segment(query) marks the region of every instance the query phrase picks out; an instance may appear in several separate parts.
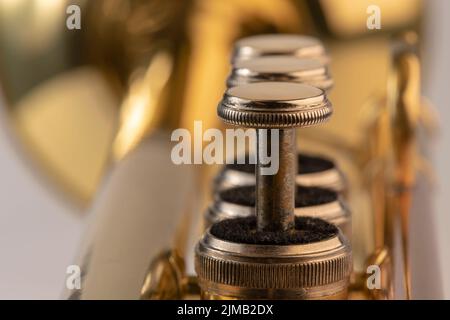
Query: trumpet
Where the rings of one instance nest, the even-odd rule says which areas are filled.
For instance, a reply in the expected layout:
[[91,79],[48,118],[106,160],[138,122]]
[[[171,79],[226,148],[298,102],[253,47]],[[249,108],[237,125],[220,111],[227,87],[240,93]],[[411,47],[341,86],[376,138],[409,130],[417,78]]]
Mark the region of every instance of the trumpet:
[[[50,32],[50,25],[27,54],[20,55],[23,63],[10,63],[12,53],[22,44],[7,39],[0,33],[0,40],[9,45],[0,50],[3,90],[20,137],[67,200],[87,209],[92,220],[74,263],[81,267],[81,288],[65,290],[64,299],[360,299],[377,300],[439,296],[441,279],[430,268],[438,267],[433,236],[421,239],[422,260],[413,255],[418,249],[410,227],[410,218],[423,213],[432,176],[419,165],[428,163],[425,147],[436,127],[431,106],[420,92],[421,1],[379,1],[375,8],[367,1],[304,1],[298,0],[198,1],[82,0],[75,2],[82,16],[80,29]],[[28,83],[16,80],[23,68],[36,65],[38,60],[43,65]],[[75,135],[64,125],[57,128],[51,123],[67,123],[74,119],[91,130]],[[0,12],[19,13],[30,8],[0,4]],[[376,27],[378,9],[383,15],[383,28]],[[84,163],[69,155],[86,154]],[[62,9],[70,4],[64,0],[54,1]],[[64,113],[54,111],[61,105],[67,106]],[[423,224],[422,235],[433,231]],[[419,280],[427,276],[426,286]]]

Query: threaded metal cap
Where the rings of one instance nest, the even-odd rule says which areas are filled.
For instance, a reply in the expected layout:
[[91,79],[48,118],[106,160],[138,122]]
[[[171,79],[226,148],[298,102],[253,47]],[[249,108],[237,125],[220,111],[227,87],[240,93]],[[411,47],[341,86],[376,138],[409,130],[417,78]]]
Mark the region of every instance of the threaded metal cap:
[[263,34],[242,38],[235,43],[232,59],[232,64],[239,60],[252,59],[256,57],[276,55],[285,55],[294,56],[302,58],[317,58],[324,62],[328,62],[328,58],[326,54],[325,49],[322,43],[319,39],[310,36],[290,34]]
[[264,245],[244,244],[221,240],[213,235],[208,230],[196,247],[195,266],[201,288],[204,294],[226,297],[254,299],[267,298],[279,298],[304,299],[325,298],[347,290],[348,282],[352,267],[351,260],[351,250],[345,238],[339,233],[333,237],[322,241],[307,244],[295,245]]
[[282,82],[260,82],[241,85],[228,89],[218,107],[218,114],[221,119],[228,123],[239,126],[258,128],[284,128],[303,127],[310,126],[324,122],[329,119],[332,113],[332,106],[323,90],[309,85],[296,83]]
[[227,86],[232,87],[243,84],[266,81],[291,82],[303,83],[317,87],[326,91],[330,89],[333,85],[333,80],[329,72],[327,65],[315,59],[301,59],[291,56],[268,56],[245,60],[237,61],[233,67],[232,72],[227,81]]

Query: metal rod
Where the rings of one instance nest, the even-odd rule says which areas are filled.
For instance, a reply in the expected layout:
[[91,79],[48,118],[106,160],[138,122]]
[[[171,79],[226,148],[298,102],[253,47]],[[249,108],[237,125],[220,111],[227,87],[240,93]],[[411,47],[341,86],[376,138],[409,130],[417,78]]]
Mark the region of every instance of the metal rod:
[[[262,161],[260,152],[262,147],[264,151],[272,150],[272,143],[271,139],[272,131],[278,129],[257,129],[257,154],[256,177],[256,205],[257,227],[258,231],[286,231],[293,230],[295,226],[295,217],[294,213],[295,205],[295,178],[297,170],[297,159],[295,137],[295,128],[279,130],[278,147],[273,150],[278,153],[279,164],[278,170],[274,175],[262,174],[270,165]],[[276,155],[270,154],[271,159]]]

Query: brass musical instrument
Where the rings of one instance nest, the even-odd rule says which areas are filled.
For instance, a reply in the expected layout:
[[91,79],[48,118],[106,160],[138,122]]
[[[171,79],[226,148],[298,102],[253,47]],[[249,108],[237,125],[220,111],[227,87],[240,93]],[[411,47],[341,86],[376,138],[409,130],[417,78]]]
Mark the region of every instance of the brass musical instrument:
[[[335,0],[187,0],[84,0],[26,1],[0,1],[0,82],[12,127],[43,177],[65,200],[88,210],[93,220],[75,263],[82,267],[82,289],[67,291],[66,297],[77,299],[285,298],[409,299],[421,295],[421,291],[440,292],[438,276],[429,277],[428,288],[415,286],[415,279],[421,276],[412,263],[409,223],[410,215],[425,214],[414,202],[423,197],[430,181],[423,141],[428,141],[435,126],[430,108],[420,93],[420,47],[422,2],[417,0],[377,1],[382,17],[382,29],[369,29],[367,25],[369,1]],[[257,179],[253,173],[241,167],[200,164],[176,165],[171,160],[173,130],[184,127],[194,137],[191,145],[207,145],[194,123],[201,121],[202,129],[227,128],[217,115],[217,106],[227,88],[251,85],[264,80],[285,84],[301,83],[321,88],[334,107],[333,119],[318,127],[283,130],[283,144],[289,144],[298,136],[299,164],[299,172],[295,171],[291,156],[280,162],[290,182],[290,188],[275,178]],[[297,276],[289,280],[298,286],[267,295],[265,278],[251,280],[235,277],[226,286],[219,281],[225,274],[216,274],[223,266],[211,267],[216,258],[237,268],[261,268],[261,258],[269,249],[260,244],[242,250],[208,231],[205,226],[230,217],[253,216],[268,194],[294,193],[296,184],[309,188],[324,188],[334,195],[331,201],[302,207],[275,201],[269,205],[284,206],[301,218],[313,215],[344,228],[322,241],[324,257],[310,257],[316,248],[313,243],[272,248],[273,272],[285,272],[304,275],[313,270],[309,278],[323,281],[301,282]],[[265,185],[279,188],[264,188],[265,196],[255,195],[251,205],[234,204],[221,198],[223,192],[235,188]],[[75,4],[80,7],[81,29],[66,29],[66,7]],[[370,288],[371,266],[379,267],[381,287]],[[326,278],[314,259],[329,263],[333,281]],[[304,42],[300,48],[289,46],[287,38],[301,36]],[[273,277],[271,286],[283,287],[287,278]],[[285,72],[264,69],[278,64]],[[254,35],[270,34],[260,43]],[[305,172],[309,162],[320,167]],[[197,243],[197,274],[194,264]],[[434,247],[431,239],[423,247]],[[428,265],[436,265],[431,256]]]

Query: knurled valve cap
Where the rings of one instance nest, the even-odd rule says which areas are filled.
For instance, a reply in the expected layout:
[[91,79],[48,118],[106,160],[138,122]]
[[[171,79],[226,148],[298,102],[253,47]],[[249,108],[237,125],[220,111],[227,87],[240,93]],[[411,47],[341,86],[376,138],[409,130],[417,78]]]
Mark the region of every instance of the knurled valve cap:
[[323,90],[309,85],[296,83],[280,82],[261,82],[246,84],[234,87],[228,89],[218,107],[218,115],[225,122],[236,126],[268,129],[277,128],[281,129],[288,128],[312,126],[327,121],[332,114],[332,106]]
[[[331,190],[321,188],[296,186],[295,213],[296,216],[307,216],[323,219],[337,226],[342,232],[347,239],[351,239],[351,216],[349,208],[346,204],[341,195]],[[256,198],[254,185],[242,186],[226,189],[216,193],[213,203],[209,206],[205,213],[205,226],[208,227],[219,221],[232,218],[247,217],[255,216],[255,206]]]
[[310,36],[290,34],[263,34],[242,38],[235,43],[232,59],[233,64],[237,61],[251,59],[258,57],[278,55],[293,56],[301,58],[314,58],[320,60],[326,64],[329,60],[322,42],[318,39]]
[[331,89],[333,85],[333,80],[330,74],[328,66],[319,60],[315,59],[305,58],[301,59],[293,56],[264,56],[245,60],[240,60],[235,63],[227,82],[228,87],[233,87],[241,84],[265,81],[290,82],[295,82],[307,84],[320,88],[326,91]]
[[351,267],[351,251],[348,242],[335,226],[321,219],[306,217],[295,217],[296,231],[292,233],[271,233],[255,231],[257,221],[254,217],[223,220],[213,225],[205,234],[196,247],[195,268],[198,276],[202,298],[207,299],[346,299]]

